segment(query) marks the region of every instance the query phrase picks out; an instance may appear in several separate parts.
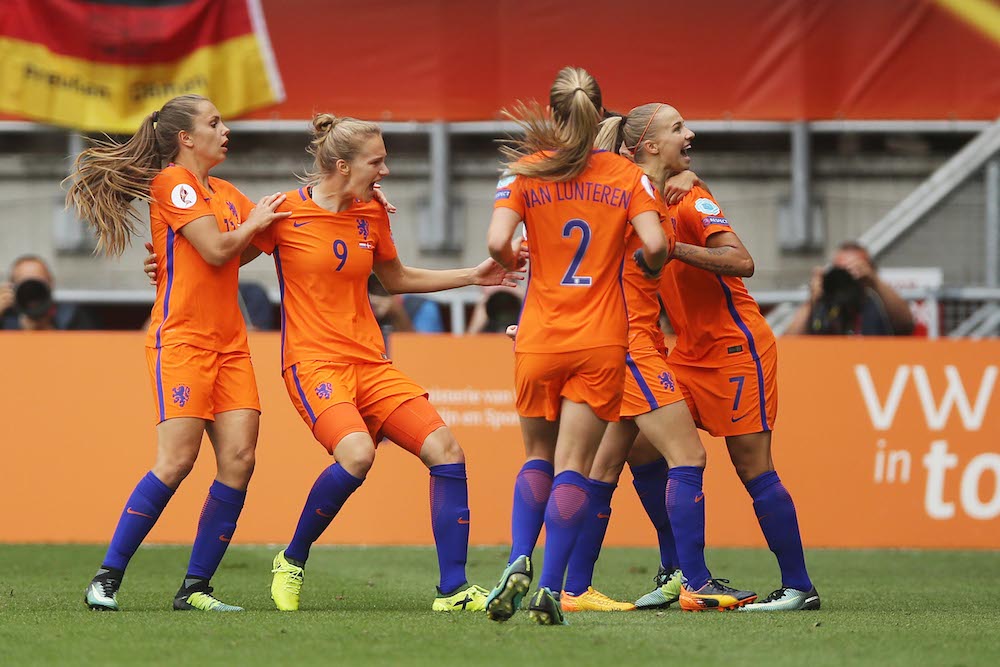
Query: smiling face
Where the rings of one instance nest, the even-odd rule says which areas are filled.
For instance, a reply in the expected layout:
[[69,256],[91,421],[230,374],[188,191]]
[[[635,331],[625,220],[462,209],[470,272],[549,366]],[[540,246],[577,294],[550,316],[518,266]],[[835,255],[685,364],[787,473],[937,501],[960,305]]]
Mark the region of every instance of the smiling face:
[[695,133],[686,126],[684,120],[676,109],[664,105],[658,112],[643,143],[643,151],[668,172],[675,173],[689,169],[691,162],[688,152],[692,144]]
[[355,197],[365,202],[371,201],[375,193],[374,185],[390,173],[386,164],[387,152],[381,134],[376,134],[365,137],[357,153],[349,162],[342,160],[338,160],[338,166],[348,179],[346,189]]
[[197,112],[192,119],[192,129],[180,132],[180,144],[191,150],[199,161],[213,166],[225,160],[226,156],[230,130],[222,121],[220,113],[213,103],[205,99],[198,104]]

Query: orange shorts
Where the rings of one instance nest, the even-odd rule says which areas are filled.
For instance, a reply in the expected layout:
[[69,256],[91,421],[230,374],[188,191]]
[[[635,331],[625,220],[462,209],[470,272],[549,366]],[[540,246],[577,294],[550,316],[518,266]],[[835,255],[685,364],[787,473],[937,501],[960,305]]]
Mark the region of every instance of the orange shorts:
[[773,430],[777,412],[777,345],[773,345],[755,358],[751,358],[741,362],[721,367],[700,367],[671,362],[695,423],[704,430],[716,437],[748,434]]
[[155,400],[156,423],[175,417],[192,417],[214,421],[214,414],[239,409],[252,409],[260,412],[259,397],[250,355],[243,351],[223,353],[198,348],[185,344],[180,344],[157,348],[146,348],[146,358]]
[[[378,442],[386,420],[401,405],[414,398],[427,396],[426,391],[391,364],[345,364],[322,361],[305,361],[290,366],[283,373],[286,388],[294,406],[308,426],[313,429],[320,415],[331,406],[345,403],[355,406],[373,440]],[[362,431],[358,428],[343,433]]]
[[675,375],[667,361],[665,352],[652,348],[629,350],[626,359],[626,367],[624,391],[620,414],[624,419],[644,414],[661,407],[685,400],[676,379]]
[[618,421],[625,379],[625,348],[617,346],[605,346],[583,350],[560,353],[515,353],[516,408],[521,417],[543,417],[551,422],[559,418],[563,398],[590,406],[599,418],[606,421]]

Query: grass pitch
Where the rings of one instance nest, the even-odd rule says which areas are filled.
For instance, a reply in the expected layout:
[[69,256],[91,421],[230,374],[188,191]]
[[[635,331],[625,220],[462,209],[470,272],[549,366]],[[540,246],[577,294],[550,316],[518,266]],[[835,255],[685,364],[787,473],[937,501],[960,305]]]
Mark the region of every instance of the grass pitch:
[[[83,591],[104,553],[103,547],[59,545],[0,545],[0,662],[5,665],[64,664],[134,665],[138,664],[335,665],[632,665],[706,664],[815,665],[1000,665],[1000,618],[992,604],[1000,595],[1000,555],[995,552],[811,551],[806,556],[823,603],[822,611],[779,614],[648,612],[571,614],[569,628],[537,627],[521,612],[506,624],[490,623],[483,614],[441,614],[430,611],[437,571],[434,551],[426,548],[315,548],[307,569],[300,613],[276,613],[269,598],[270,564],[276,548],[233,546],[213,582],[221,600],[245,606],[245,614],[173,613],[170,603],[183,575],[189,549],[181,547],[145,547],[134,557],[119,597],[122,613],[89,613],[82,602]],[[620,599],[633,599],[649,590],[656,565],[653,550],[609,549],[602,554],[595,582],[600,591]],[[756,590],[762,598],[778,585],[776,565],[770,552],[754,550],[712,550],[708,562],[716,576],[732,577],[734,586]],[[500,574],[507,553],[501,548],[479,548],[470,552],[469,579],[489,588]]]

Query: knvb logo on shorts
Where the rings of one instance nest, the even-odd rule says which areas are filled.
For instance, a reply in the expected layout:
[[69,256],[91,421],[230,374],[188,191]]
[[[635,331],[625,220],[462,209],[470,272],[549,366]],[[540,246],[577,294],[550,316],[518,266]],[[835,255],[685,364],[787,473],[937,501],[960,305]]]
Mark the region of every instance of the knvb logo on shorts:
[[172,388],[171,393],[173,402],[183,408],[190,399],[190,387],[183,385],[179,385]]
[[659,374],[658,379],[664,388],[669,391],[675,391],[675,383],[671,373],[666,371],[664,371]]
[[331,398],[332,394],[332,384],[328,382],[325,382],[316,387],[315,392],[318,397],[322,399],[327,399]]
[[362,219],[356,219],[358,232],[361,237],[365,240],[367,240],[369,236],[369,221]]

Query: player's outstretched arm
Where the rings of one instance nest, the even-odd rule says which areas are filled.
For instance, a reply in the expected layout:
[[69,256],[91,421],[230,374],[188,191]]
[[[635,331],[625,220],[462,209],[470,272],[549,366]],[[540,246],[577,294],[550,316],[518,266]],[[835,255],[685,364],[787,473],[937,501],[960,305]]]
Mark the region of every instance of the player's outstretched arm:
[[736,234],[732,232],[718,232],[709,236],[705,247],[678,242],[674,250],[674,258],[690,265],[719,275],[734,276],[745,278],[753,275],[755,268],[753,259]]
[[291,212],[278,212],[277,208],[285,201],[286,196],[281,192],[262,198],[251,212],[246,221],[233,231],[221,232],[214,216],[204,216],[190,222],[180,229],[180,233],[192,244],[206,262],[213,266],[221,266],[244,252],[250,244],[255,235],[265,230],[275,221],[288,217]]
[[392,294],[433,292],[474,285],[485,286],[503,285],[509,287],[515,287],[524,275],[518,271],[509,271],[492,259],[487,259],[476,267],[446,270],[435,270],[404,266],[398,258],[376,263],[374,270],[383,287]]

